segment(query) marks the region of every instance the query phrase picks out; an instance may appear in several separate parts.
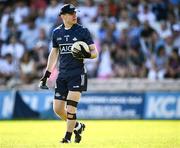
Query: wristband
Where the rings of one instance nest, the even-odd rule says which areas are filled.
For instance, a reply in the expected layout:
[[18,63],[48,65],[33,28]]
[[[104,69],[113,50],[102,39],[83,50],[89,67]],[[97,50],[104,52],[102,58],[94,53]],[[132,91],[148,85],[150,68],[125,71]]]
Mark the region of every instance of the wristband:
[[47,69],[44,76],[44,77],[49,78],[51,74],[51,71],[50,73]]

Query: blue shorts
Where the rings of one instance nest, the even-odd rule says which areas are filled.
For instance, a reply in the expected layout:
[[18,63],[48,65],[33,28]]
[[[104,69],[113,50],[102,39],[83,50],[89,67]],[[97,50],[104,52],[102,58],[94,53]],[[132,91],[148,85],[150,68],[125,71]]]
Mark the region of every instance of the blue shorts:
[[87,89],[87,73],[82,73],[82,74],[70,76],[65,76],[59,75],[56,81],[56,85],[55,90],[54,99],[62,100],[66,100],[67,96],[69,91],[80,91],[78,92],[86,91]]

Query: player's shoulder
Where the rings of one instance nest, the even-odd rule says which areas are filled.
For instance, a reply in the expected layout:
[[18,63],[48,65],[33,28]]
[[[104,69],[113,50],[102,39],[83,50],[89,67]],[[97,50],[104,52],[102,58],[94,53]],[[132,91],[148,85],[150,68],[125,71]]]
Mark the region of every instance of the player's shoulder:
[[79,30],[83,31],[87,31],[88,29],[84,26],[81,24],[76,24],[76,30],[81,31]]
[[63,30],[63,24],[62,24],[57,27],[53,29],[53,31],[54,33],[60,31],[62,28]]

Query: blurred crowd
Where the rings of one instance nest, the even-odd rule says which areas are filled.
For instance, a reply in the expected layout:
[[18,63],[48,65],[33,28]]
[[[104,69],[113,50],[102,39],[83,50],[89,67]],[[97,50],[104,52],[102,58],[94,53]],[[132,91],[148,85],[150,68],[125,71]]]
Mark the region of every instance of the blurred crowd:
[[[97,0],[99,1],[91,0],[78,1],[72,0],[5,0],[0,2],[0,85],[13,84],[14,82],[22,84],[29,84],[39,79],[42,75],[45,69],[49,52],[51,48],[51,33],[53,29],[62,23],[62,21],[58,16],[61,6],[66,3],[73,3],[78,9],[78,21],[90,30],[99,51],[99,58],[95,60],[85,60],[90,78],[109,78],[113,77],[128,78],[146,78],[154,80],[159,79],[173,78],[174,79],[180,78],[180,0]],[[54,75],[57,75],[57,70],[55,70]]]

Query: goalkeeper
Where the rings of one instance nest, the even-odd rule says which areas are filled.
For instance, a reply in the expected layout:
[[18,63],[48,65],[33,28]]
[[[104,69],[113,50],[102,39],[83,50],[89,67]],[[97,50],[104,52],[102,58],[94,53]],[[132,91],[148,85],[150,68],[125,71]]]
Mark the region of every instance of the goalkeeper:
[[[58,60],[59,60],[59,74],[56,82],[53,106],[54,111],[59,117],[67,122],[67,127],[65,135],[60,142],[63,143],[70,143],[72,134],[74,131],[75,137],[75,142],[78,143],[81,141],[81,134],[85,127],[83,123],[78,122],[76,119],[77,110],[77,106],[81,96],[81,92],[87,90],[87,75],[86,70],[84,66],[83,59],[86,58],[90,58],[92,59],[97,57],[98,53],[95,45],[89,32],[87,28],[85,28],[79,24],[77,22],[76,8],[71,4],[65,4],[61,9],[59,15],[62,20],[63,20],[63,24],[54,29],[52,35],[52,48],[48,58],[47,66],[46,71],[40,81],[40,88],[44,89],[48,89],[46,84],[47,80],[50,76],[52,70]],[[75,53],[71,51],[72,44],[77,41],[82,41],[86,42],[89,46],[90,52],[87,52],[82,46],[80,51]]]

